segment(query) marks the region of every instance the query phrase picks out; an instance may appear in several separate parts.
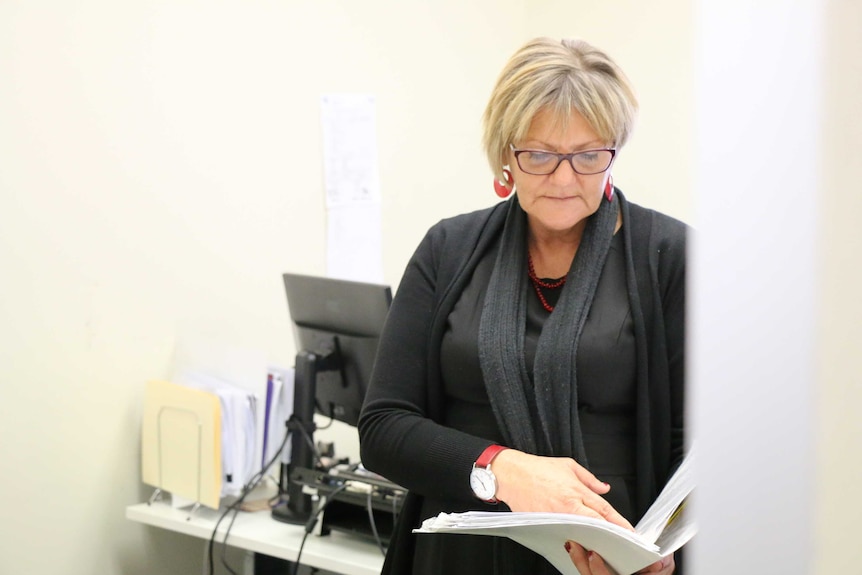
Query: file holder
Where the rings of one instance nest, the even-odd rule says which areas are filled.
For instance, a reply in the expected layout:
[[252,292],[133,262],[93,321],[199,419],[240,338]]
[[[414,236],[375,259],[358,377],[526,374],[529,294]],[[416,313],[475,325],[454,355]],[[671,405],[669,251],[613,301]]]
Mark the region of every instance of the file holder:
[[148,506],[159,499],[164,488],[163,475],[162,440],[162,418],[166,410],[169,411],[179,412],[191,415],[195,419],[197,430],[197,460],[196,468],[197,472],[196,483],[197,488],[195,501],[186,519],[188,522],[201,504],[201,473],[202,451],[202,422],[197,413],[189,409],[171,406],[162,406],[159,410],[157,418],[157,453],[159,484],[148,501]]

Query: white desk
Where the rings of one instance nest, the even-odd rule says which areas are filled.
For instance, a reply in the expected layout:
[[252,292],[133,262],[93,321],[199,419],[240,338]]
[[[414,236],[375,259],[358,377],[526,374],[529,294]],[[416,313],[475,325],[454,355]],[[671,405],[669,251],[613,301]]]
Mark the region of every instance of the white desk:
[[[383,557],[380,550],[374,543],[334,531],[330,535],[320,536],[312,534],[308,536],[300,558],[301,564],[347,575],[379,575],[383,564]],[[240,512],[231,530],[227,545],[295,562],[304,531],[302,526],[287,524],[272,519],[268,511],[252,512]],[[215,511],[201,506],[189,520],[188,509],[175,509],[163,501],[157,501],[150,505],[143,503],[126,507],[126,517],[130,520],[207,540],[211,537],[214,526],[223,511]],[[226,517],[219,526],[216,541],[221,542],[229,524],[230,517]]]

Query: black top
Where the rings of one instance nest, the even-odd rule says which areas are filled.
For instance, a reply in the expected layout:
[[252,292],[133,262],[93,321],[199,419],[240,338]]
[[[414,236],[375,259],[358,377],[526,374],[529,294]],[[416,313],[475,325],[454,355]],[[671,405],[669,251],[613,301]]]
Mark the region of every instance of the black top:
[[[611,484],[611,491],[604,497],[631,522],[636,522],[634,506],[635,492],[634,430],[635,388],[635,343],[630,308],[625,288],[625,271],[622,238],[619,234],[613,240],[581,338],[577,364],[579,412],[589,469],[602,480]],[[448,328],[442,339],[441,361],[446,407],[443,421],[448,426],[502,443],[502,436],[491,409],[478,358],[478,331],[486,290],[493,268],[496,250],[492,250],[481,261],[449,317]],[[487,537],[458,535],[445,537],[436,534],[418,536],[414,561],[413,575],[439,573],[440,566],[457,559],[459,572],[464,569],[464,556],[473,556],[477,562],[472,573],[483,573],[488,554],[476,552],[477,546],[490,548],[499,543]],[[531,289],[527,299],[527,322],[525,334],[525,360],[531,379],[536,345],[543,325],[549,315]],[[523,549],[514,555],[519,566],[511,572],[531,573],[557,573],[542,559]],[[442,511],[452,512],[451,503],[435,498],[424,498],[421,515],[423,519],[434,516]],[[546,300],[554,306],[562,290],[558,289],[542,289]],[[504,504],[493,509],[506,510]]]
[[[412,574],[417,542],[424,538],[471,537],[466,535],[416,535],[411,531],[421,523],[426,500],[447,501],[447,512],[483,508],[469,489],[469,474],[473,461],[496,439],[479,431],[483,420],[458,413],[467,407],[454,404],[443,375],[443,339],[450,327],[453,310],[474,277],[475,270],[499,242],[509,202],[501,202],[492,207],[440,221],[426,234],[407,266],[391,305],[359,424],[361,457],[366,467],[409,489],[383,569],[383,574]],[[624,227],[617,233],[623,237],[624,291],[628,300],[635,347],[635,516],[642,515],[684,456],[684,396],[685,224],[665,215],[628,203],[618,189]],[[423,566],[432,573],[449,575],[508,574],[513,563],[500,561],[509,555],[498,548],[512,541],[499,537],[485,537],[467,555],[450,553]],[[578,364],[578,378],[593,380],[589,367]],[[451,428],[447,419],[457,418],[474,428]],[[542,572],[523,568],[518,573]]]

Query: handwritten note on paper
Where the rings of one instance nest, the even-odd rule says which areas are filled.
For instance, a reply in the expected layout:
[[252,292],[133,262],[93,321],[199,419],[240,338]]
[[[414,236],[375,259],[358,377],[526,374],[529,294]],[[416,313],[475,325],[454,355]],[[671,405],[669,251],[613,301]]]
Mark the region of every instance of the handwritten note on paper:
[[326,205],[328,218],[327,245],[327,274],[332,277],[376,283],[382,283],[382,263],[381,200],[379,179],[375,100],[373,96],[362,94],[329,94],[321,97],[321,112],[323,135]]

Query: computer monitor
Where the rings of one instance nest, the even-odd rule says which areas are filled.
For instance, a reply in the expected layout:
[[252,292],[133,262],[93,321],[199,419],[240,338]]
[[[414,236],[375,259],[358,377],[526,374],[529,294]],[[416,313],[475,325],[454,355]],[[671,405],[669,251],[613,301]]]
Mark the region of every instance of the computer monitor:
[[390,286],[318,276],[284,273],[283,278],[297,349],[295,362],[294,405],[291,427],[291,461],[282,471],[282,488],[288,495],[287,505],[276,508],[272,513],[276,519],[293,523],[304,523],[309,519],[311,511],[310,497],[302,493],[302,486],[290,480],[295,468],[309,469],[314,466],[313,440],[314,412],[356,426],[372,369],[379,340],[392,299]]

